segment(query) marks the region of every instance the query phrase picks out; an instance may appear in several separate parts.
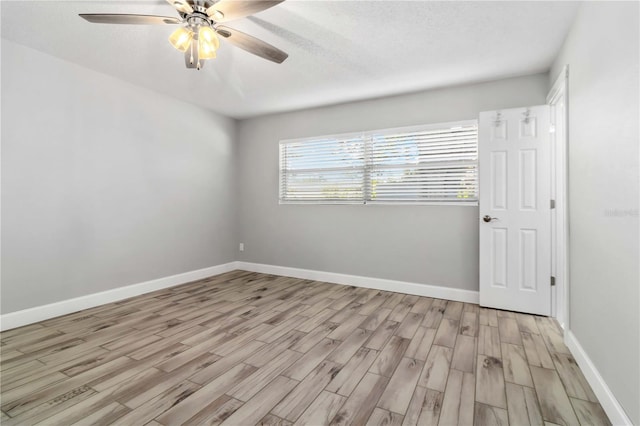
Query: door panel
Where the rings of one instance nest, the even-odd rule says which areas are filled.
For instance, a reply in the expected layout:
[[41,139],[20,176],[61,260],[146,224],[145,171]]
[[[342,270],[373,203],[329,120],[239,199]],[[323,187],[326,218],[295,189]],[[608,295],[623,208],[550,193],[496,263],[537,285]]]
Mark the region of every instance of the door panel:
[[[550,165],[549,109],[547,105],[533,107],[484,112],[480,114],[479,129],[480,255],[480,305],[489,307],[545,315],[550,315],[550,264],[551,260],[550,227]],[[485,214],[492,219],[488,222],[484,220]]]

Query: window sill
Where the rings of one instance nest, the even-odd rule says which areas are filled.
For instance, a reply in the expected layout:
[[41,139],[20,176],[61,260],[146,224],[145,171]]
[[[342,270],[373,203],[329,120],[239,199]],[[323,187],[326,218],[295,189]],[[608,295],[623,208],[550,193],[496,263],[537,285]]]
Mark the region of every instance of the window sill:
[[279,205],[350,205],[373,206],[377,205],[388,206],[443,206],[478,207],[478,201],[443,201],[421,202],[370,202],[366,203],[360,202],[338,201],[283,201],[279,200]]

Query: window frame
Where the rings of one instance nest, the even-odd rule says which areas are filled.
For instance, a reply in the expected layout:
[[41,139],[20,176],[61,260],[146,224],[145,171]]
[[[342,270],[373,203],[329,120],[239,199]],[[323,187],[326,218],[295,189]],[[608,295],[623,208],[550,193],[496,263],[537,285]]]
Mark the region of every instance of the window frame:
[[[419,201],[412,200],[408,201],[398,201],[384,200],[380,201],[368,200],[368,189],[371,169],[373,169],[366,154],[363,169],[364,180],[363,185],[363,200],[282,200],[282,175],[284,170],[282,163],[283,158],[281,153],[283,145],[330,138],[343,139],[352,139],[356,137],[362,137],[365,145],[365,152],[369,150],[373,135],[400,133],[407,133],[419,131],[428,131],[449,128],[475,126],[477,132],[478,124],[478,119],[463,120],[388,128],[363,131],[341,133],[299,138],[285,139],[279,141],[278,150],[279,163],[278,174],[278,198],[279,204],[284,205],[288,204],[297,205],[370,205],[393,206],[426,205],[451,206],[478,206],[479,198],[479,162],[477,158],[475,162],[476,174],[476,198],[470,199],[449,200]],[[479,139],[476,146],[479,152]]]

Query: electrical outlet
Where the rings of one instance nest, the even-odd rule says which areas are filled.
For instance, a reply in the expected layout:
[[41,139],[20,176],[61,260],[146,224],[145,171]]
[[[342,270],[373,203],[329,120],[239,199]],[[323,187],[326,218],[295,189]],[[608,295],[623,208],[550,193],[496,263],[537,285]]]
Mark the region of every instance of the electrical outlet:
[[244,251],[244,243],[240,243],[239,246],[239,251],[242,252]]

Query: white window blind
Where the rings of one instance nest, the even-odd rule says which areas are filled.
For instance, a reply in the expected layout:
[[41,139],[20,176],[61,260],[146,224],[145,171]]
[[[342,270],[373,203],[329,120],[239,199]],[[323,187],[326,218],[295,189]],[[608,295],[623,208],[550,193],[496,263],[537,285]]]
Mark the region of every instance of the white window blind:
[[382,130],[353,134],[285,141],[280,143],[280,202],[430,203],[477,203],[477,123],[472,121]]
[[345,135],[285,142],[280,145],[280,201],[339,202],[362,202],[364,198],[364,182],[365,154],[364,139],[362,134],[354,135]]

